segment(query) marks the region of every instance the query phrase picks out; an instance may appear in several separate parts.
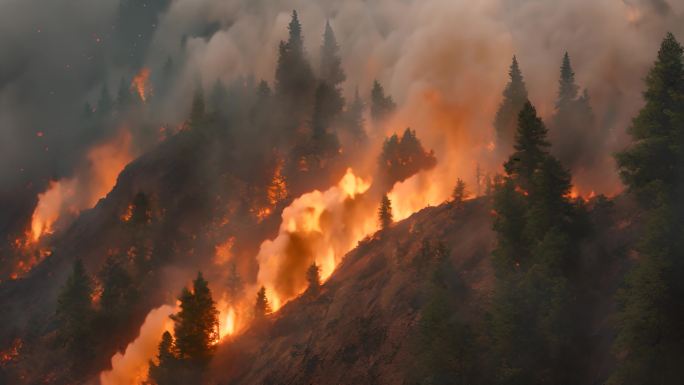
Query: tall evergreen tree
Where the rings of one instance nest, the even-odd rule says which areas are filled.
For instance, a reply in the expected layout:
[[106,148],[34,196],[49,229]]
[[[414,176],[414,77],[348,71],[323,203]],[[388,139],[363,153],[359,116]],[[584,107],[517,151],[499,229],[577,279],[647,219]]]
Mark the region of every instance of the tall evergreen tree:
[[265,319],[266,315],[270,314],[272,310],[267,297],[265,287],[262,286],[257,294],[255,306],[254,311],[254,319],[259,320]]
[[490,336],[498,364],[498,384],[577,383],[576,364],[578,360],[573,349],[577,328],[572,322],[574,311],[572,300],[576,295],[568,279],[573,275],[570,267],[581,237],[573,228],[579,217],[574,204],[569,200],[570,176],[560,163],[547,152],[546,129],[529,101],[519,115],[514,153],[505,164],[506,176],[495,192],[494,207],[496,214],[494,225],[498,242],[493,254],[493,264],[496,280],[490,319]]
[[371,117],[376,121],[380,121],[387,117],[396,109],[396,105],[390,95],[385,95],[383,86],[376,80],[373,84],[373,87],[371,91]]
[[93,282],[86,272],[81,260],[77,259],[73,265],[72,271],[66,282],[62,287],[59,294],[56,313],[58,328],[58,339],[61,345],[65,347],[73,359],[74,364],[91,359],[93,354],[92,323],[94,312],[92,303],[93,287]]
[[462,179],[458,178],[456,184],[452,193],[452,198],[453,202],[456,207],[461,207],[464,201],[467,196],[466,185]]
[[98,277],[102,285],[102,292],[100,300],[100,309],[106,320],[109,328],[114,327],[118,327],[120,323],[126,320],[130,314],[133,305],[137,299],[138,294],[132,278],[123,261],[117,254],[111,254],[106,260],[104,265],[98,275]]
[[527,101],[528,95],[526,87],[516,56],[513,56],[512,62],[509,71],[509,80],[503,92],[503,100],[496,114],[494,125],[497,136],[498,147],[503,150],[507,150],[512,146],[517,125],[518,115]]
[[390,227],[393,222],[392,208],[390,199],[385,194],[382,199],[380,207],[378,213],[378,217],[381,229],[386,229]]
[[515,136],[514,152],[504,165],[506,173],[512,178],[525,190],[529,189],[532,177],[538,167],[547,156],[547,150],[550,145],[546,138],[547,130],[541,119],[537,116],[535,107],[529,102],[526,102],[519,114],[518,121],[518,127]]
[[281,41],[279,47],[279,54],[275,77],[276,83],[275,85],[276,93],[284,104],[285,111],[296,120],[293,124],[296,126],[310,107],[315,85],[315,79],[304,50],[303,39],[300,22],[296,11],[293,11],[291,20],[288,27],[289,35],[287,42]]
[[602,144],[605,139],[604,134],[597,129],[592,109],[589,103],[589,95],[586,89],[580,94],[568,53],[566,52],[563,58],[560,73],[558,96],[556,103],[556,109],[552,119],[550,134],[552,142],[556,144],[553,148],[553,152],[563,164],[573,169],[582,165],[591,166],[595,158],[603,149]]
[[335,88],[347,78],[341,66],[341,60],[339,56],[339,48],[333,31],[328,20],[326,22],[321,49],[320,77],[322,81]]
[[162,339],[158,347],[158,353],[156,358],[156,362],[150,361],[149,365],[148,378],[153,385],[180,385],[178,373],[179,367],[179,363],[172,335],[167,331],[162,334]]
[[238,272],[235,262],[231,262],[230,267],[227,285],[227,292],[229,301],[236,302],[241,298],[244,289],[243,285],[243,281]]
[[354,98],[351,104],[347,109],[346,114],[346,126],[353,138],[357,141],[362,142],[366,137],[366,133],[364,127],[364,120],[363,116],[364,108],[364,104],[360,96],[357,88],[355,91]]
[[684,50],[672,34],[668,33],[661,45],[656,62],[646,78],[645,105],[634,119],[629,131],[634,141],[627,149],[616,155],[622,179],[645,211],[643,231],[637,247],[639,258],[626,278],[624,286],[619,295],[618,332],[614,346],[620,362],[607,383],[624,385],[637,384],[668,384],[681,382],[681,369],[684,365],[684,335],[681,327],[684,323],[684,284],[681,278],[684,274],[684,204],[681,198],[684,188]]
[[193,290],[184,289],[179,298],[181,311],[172,317],[175,323],[174,332],[176,339],[175,345],[180,359],[199,368],[205,367],[211,358],[215,349],[215,345],[219,338],[218,321],[218,313],[207,282],[199,272],[197,277],[193,282]]

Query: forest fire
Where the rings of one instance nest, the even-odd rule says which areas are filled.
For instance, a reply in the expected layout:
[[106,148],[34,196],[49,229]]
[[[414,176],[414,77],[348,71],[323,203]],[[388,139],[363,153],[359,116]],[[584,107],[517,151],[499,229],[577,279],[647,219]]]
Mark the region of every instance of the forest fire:
[[128,131],[122,130],[113,140],[97,146],[90,150],[87,155],[87,167],[80,169],[73,177],[51,182],[47,190],[38,196],[38,202],[32,216],[30,231],[30,241],[36,243],[43,237],[53,233],[56,225],[62,216],[67,215],[73,217],[82,210],[92,207],[114,187],[118,175],[133,158],[131,145],[132,137]]
[[325,280],[330,276],[344,254],[357,244],[357,242],[377,228],[376,211],[378,202],[366,198],[365,192],[369,189],[371,183],[358,177],[349,169],[337,185],[324,192],[316,191],[305,194],[294,200],[290,206],[284,209],[279,234],[275,239],[263,241],[257,259],[259,263],[258,284],[264,286],[273,310],[277,310],[288,300],[299,294],[306,286],[305,271],[314,262],[319,266],[321,279]]
[[131,88],[136,92],[139,97],[141,101],[145,102],[151,93],[151,91],[149,83],[149,79],[151,71],[147,68],[142,68],[136,75],[133,79],[131,84]]

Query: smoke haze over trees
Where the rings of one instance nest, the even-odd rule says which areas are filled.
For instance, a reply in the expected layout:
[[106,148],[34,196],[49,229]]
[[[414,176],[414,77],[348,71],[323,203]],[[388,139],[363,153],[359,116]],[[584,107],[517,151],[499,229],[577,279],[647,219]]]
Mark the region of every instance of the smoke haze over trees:
[[655,377],[674,384],[683,355],[679,328],[684,290],[680,282],[682,162],[684,3],[660,0],[535,2],[531,0],[466,2],[442,0],[374,1],[111,0],[106,2],[10,0],[0,4],[0,299],[7,305],[0,315],[0,382],[121,384],[145,378],[159,385],[199,382],[336,383],[348,378],[359,383],[407,380],[423,383],[646,383]]

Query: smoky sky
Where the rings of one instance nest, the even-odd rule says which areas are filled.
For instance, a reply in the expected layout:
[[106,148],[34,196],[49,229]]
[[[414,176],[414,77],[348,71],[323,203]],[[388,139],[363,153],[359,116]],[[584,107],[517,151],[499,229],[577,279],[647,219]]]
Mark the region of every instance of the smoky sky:
[[[292,9],[299,10],[307,53],[315,69],[318,65],[318,54],[325,21],[329,20],[336,34],[347,77],[343,87],[348,100],[357,88],[366,99],[373,80],[378,78],[404,111],[416,105],[416,95],[429,88],[438,90],[449,106],[456,106],[472,116],[463,122],[472,137],[484,140],[491,136],[493,115],[503,89],[511,55],[517,54],[532,99],[545,119],[552,115],[562,52],[570,52],[579,85],[589,91],[597,119],[612,131],[606,154],[626,145],[625,130],[641,102],[643,79],[667,30],[684,40],[683,3],[663,0],[568,0],[558,1],[522,0],[488,0],[480,2],[444,0],[307,1],[303,0],[102,0],[5,0],[0,5],[0,200],[4,208],[0,228],[30,209],[36,194],[46,187],[48,179],[69,176],[89,146],[110,134],[100,127],[84,127],[78,121],[86,102],[95,104],[105,82],[114,97],[119,79],[129,79],[140,66],[151,67],[154,77],[165,61],[172,58],[177,67],[168,98],[159,118],[173,123],[182,118],[198,80],[206,88],[218,78],[226,82],[247,74],[273,83],[278,41],[287,37],[287,25]],[[439,147],[461,138],[414,118],[407,120],[430,147],[435,147],[438,157],[450,159],[449,149]],[[608,161],[605,173],[615,173]],[[456,147],[460,153],[469,154],[466,148]]]

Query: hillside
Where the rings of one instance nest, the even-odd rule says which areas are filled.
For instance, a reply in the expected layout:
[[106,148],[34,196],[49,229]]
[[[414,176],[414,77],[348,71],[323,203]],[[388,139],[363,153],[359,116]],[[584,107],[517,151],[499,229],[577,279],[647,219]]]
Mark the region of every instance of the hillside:
[[[412,374],[420,364],[419,339],[421,316],[431,298],[431,283],[436,270],[444,274],[453,316],[471,326],[477,339],[486,342],[486,321],[487,305],[493,283],[490,255],[495,239],[491,226],[491,210],[488,198],[478,198],[458,208],[449,203],[427,208],[362,242],[345,259],[315,297],[306,293],[284,306],[264,324],[254,326],[233,340],[222,343],[212,364],[212,377],[220,384],[398,384],[411,383]],[[592,289],[585,299],[590,310],[596,310],[596,318],[589,321],[594,330],[587,357],[592,364],[586,366],[590,384],[604,376],[609,353],[608,315],[612,306],[612,297],[625,261],[620,254],[629,242],[632,225],[629,218],[619,213],[631,204],[620,198],[612,215],[615,225],[610,226],[584,245],[582,257],[584,268],[595,271],[588,280]],[[424,240],[433,246],[442,242],[448,251],[447,264],[440,264],[434,252],[425,253]],[[473,352],[482,366],[486,363],[487,348]],[[604,221],[602,209],[592,209],[592,221]]]

